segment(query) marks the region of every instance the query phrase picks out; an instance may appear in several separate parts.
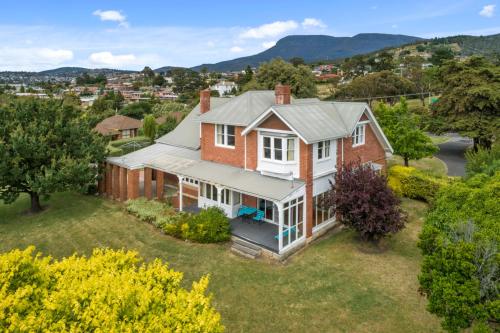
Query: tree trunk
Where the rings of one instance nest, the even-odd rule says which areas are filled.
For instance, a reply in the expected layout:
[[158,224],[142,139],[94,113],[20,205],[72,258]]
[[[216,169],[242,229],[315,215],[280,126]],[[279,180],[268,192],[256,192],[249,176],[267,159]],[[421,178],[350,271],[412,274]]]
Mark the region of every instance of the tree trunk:
[[404,157],[404,163],[405,167],[409,167],[409,159],[406,157]]
[[30,192],[31,202],[31,213],[37,213],[42,211],[43,210],[40,204],[40,201],[38,193],[32,192]]
[[425,107],[425,98],[423,94],[421,96],[420,94],[420,99],[423,107]]

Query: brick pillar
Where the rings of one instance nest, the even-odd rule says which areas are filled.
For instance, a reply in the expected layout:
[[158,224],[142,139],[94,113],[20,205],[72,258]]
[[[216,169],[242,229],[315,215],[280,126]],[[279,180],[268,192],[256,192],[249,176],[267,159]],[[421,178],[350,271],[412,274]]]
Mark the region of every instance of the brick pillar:
[[139,170],[137,169],[135,170],[127,170],[127,198],[130,199],[135,199],[139,197]]
[[118,200],[119,200],[120,196],[120,186],[119,182],[120,178],[120,167],[116,165],[113,165],[113,182],[112,180],[113,186],[112,184],[113,190],[113,199]]
[[106,163],[106,169],[105,174],[106,172],[105,183],[105,190],[106,196],[111,197],[112,195],[112,165]]
[[144,170],[144,196],[149,200],[151,200],[153,198],[152,187],[152,174],[153,170],[150,168],[145,167]]
[[305,220],[306,226],[306,237],[308,238],[312,236],[313,222],[313,146],[314,145],[310,144],[306,146],[306,152],[305,156],[306,160],[305,167],[306,165],[306,189],[305,187],[306,195],[305,200],[306,216]]
[[164,172],[157,170],[156,173],[156,190],[157,198],[160,200],[162,200],[164,195]]
[[120,168],[120,177],[119,175],[120,181],[119,179],[120,187],[120,200],[122,201],[126,201],[127,199],[127,169],[125,168]]
[[105,165],[100,165],[98,171],[98,184],[97,188],[98,190],[98,194],[103,195],[105,192],[105,183],[106,179],[105,178]]

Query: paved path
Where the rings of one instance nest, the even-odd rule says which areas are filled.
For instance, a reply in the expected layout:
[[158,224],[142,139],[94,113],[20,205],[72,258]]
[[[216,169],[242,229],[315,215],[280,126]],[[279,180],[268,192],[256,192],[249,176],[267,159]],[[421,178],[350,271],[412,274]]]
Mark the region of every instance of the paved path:
[[456,134],[446,134],[451,139],[447,142],[439,145],[440,150],[435,156],[440,159],[444,161],[447,166],[449,176],[465,176],[465,166],[466,160],[464,155],[467,148],[472,145],[472,140],[462,137]]

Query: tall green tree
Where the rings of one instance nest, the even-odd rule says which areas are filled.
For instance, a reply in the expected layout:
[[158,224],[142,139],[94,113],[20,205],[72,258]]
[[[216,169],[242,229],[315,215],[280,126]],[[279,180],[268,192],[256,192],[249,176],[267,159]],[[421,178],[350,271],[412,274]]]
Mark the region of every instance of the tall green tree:
[[259,68],[254,81],[250,81],[245,89],[251,88],[264,89],[274,89],[278,83],[291,85],[292,94],[299,98],[312,97],[316,97],[317,93],[314,77],[309,67],[303,65],[299,65],[296,67],[280,58],[277,58],[267,63],[263,63]]
[[156,121],[153,115],[148,115],[144,118],[143,123],[143,125],[144,135],[149,138],[152,143],[156,137],[157,127]]
[[430,129],[435,132],[456,131],[463,135],[474,139],[474,147],[482,146],[488,148],[500,134],[500,66],[496,66],[481,57],[473,57],[463,62],[448,62],[439,69],[438,75],[443,91],[438,101],[434,104],[433,113],[434,118],[441,119]]
[[40,196],[48,197],[53,193],[58,191],[73,190],[85,191],[96,182],[98,173],[97,165],[105,159],[105,140],[94,133],[88,123],[80,118],[81,111],[74,104],[66,104],[59,100],[52,100],[29,99],[25,100],[14,100],[10,104],[0,106],[0,199],[7,203],[13,203],[21,193],[28,193],[31,198],[31,211],[35,213],[41,211]]
[[441,46],[434,50],[430,59],[431,63],[436,66],[440,66],[444,64],[445,61],[450,60],[454,58],[454,54],[453,50],[449,47],[445,46]]
[[395,154],[399,155],[403,157],[405,166],[409,166],[409,160],[416,160],[432,155],[439,150],[432,142],[429,137],[419,129],[418,122],[416,116],[410,113],[405,99],[403,97],[399,103],[392,107],[385,105],[387,104],[381,103],[376,107],[375,112],[377,119],[394,150]]
[[[407,79],[399,76],[390,71],[384,71],[357,77],[349,84],[344,86],[336,92],[335,97],[343,99],[358,98],[366,99],[370,105],[374,98],[374,97],[391,96],[399,95],[415,91],[415,85]],[[385,97],[386,100],[391,101],[395,99],[395,97]]]

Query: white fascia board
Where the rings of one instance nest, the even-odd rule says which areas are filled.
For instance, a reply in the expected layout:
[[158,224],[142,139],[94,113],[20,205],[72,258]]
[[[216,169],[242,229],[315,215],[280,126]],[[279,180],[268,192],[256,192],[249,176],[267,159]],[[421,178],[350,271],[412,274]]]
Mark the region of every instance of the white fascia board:
[[389,141],[385,135],[383,131],[377,121],[376,118],[372,112],[368,105],[366,107],[367,114],[368,112],[368,117],[375,126],[375,127],[377,131],[380,135],[381,136],[383,141],[382,144],[385,144],[389,151],[390,151],[391,155],[394,151]]

